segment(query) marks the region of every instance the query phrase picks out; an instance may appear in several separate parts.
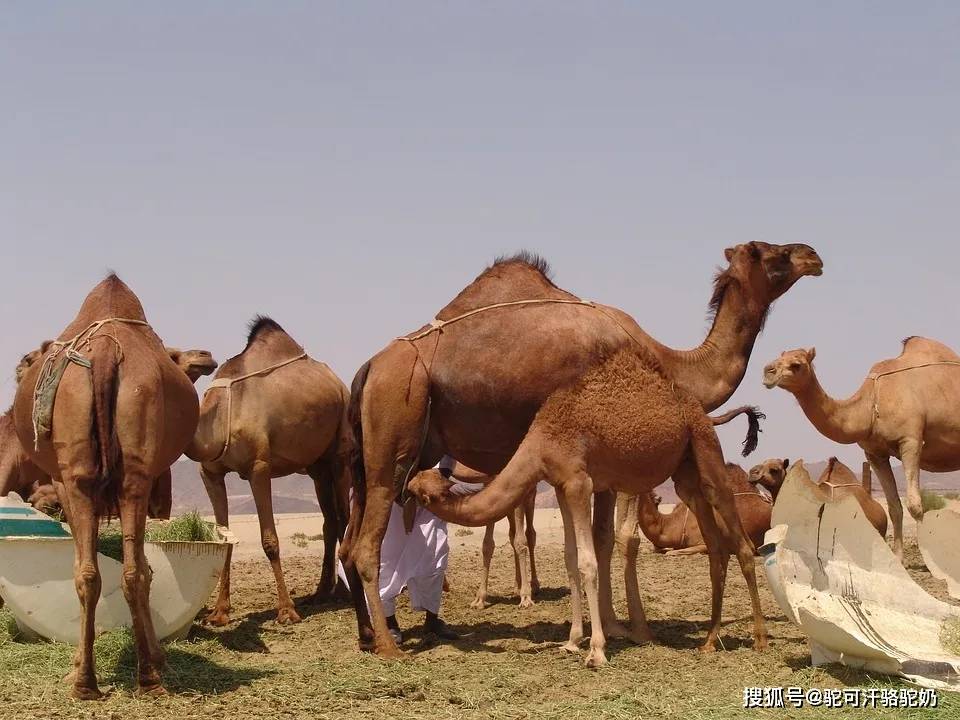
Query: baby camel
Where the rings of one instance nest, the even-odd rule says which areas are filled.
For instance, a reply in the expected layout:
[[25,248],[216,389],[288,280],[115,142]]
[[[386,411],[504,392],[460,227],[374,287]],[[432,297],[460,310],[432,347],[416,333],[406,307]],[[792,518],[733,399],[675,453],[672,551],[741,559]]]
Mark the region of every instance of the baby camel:
[[[586,588],[591,620],[590,650],[585,663],[591,668],[605,663],[605,637],[601,619],[597,559],[593,540],[590,501],[594,492],[613,490],[634,494],[649,491],[672,476],[678,492],[696,514],[709,548],[712,589],[711,626],[702,651],[714,650],[719,630],[728,556],[724,550],[726,537],[735,543],[737,556],[749,588],[753,608],[755,648],[762,649],[767,641],[756,581],[752,544],[744,534],[735,510],[732,493],[726,484],[723,455],[712,423],[699,402],[665,377],[653,356],[640,357],[635,352],[618,351],[585,373],[580,380],[553,393],[541,407],[520,446],[506,467],[485,489],[468,498],[449,495],[450,483],[436,471],[422,471],[407,486],[430,510],[446,520],[469,526],[483,525],[508,513],[537,482],[545,479],[555,487],[564,521],[566,562],[571,588],[573,619],[567,650],[575,650],[583,636],[580,573]],[[639,608],[630,608],[642,634],[652,637]]]
[[813,365],[816,349],[787,351],[765,368],[763,382],[767,388],[782,387],[796,397],[804,413],[820,433],[836,442],[847,444],[857,443],[863,450],[882,486],[893,526],[895,551],[902,560],[903,548],[902,507],[890,462],[891,456],[902,460],[907,482],[907,506],[912,516],[919,521],[923,514],[919,477],[920,469],[935,472],[949,472],[960,468],[960,356],[939,342],[921,337],[909,337],[903,341],[903,350],[897,358],[881,361],[873,366],[864,382],[854,395],[844,400],[837,400],[827,395],[817,379]]

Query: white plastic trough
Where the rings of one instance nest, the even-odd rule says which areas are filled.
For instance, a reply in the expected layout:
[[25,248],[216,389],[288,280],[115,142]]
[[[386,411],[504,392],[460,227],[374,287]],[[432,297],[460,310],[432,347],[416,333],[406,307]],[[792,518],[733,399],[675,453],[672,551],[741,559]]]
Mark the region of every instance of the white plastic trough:
[[781,610],[807,634],[813,665],[837,662],[853,667],[904,677],[923,686],[960,690],[960,657],[952,653],[940,643],[945,623],[960,622],[960,608],[931,597],[914,582],[883,539],[865,517],[855,497],[828,503],[821,502],[800,479],[809,477],[801,462],[790,469],[773,510],[772,526],[761,549],[766,576]]
[[[76,645],[79,641],[80,607],[73,579],[74,543],[67,527],[38,512],[12,492],[8,497],[0,498],[0,593],[24,634]],[[158,639],[179,639],[186,635],[194,619],[217,584],[229,546],[237,541],[227,529],[217,527],[218,540],[209,542],[145,542],[145,554],[153,573],[150,594],[151,615]],[[100,633],[133,624],[121,586],[122,564],[99,553],[98,559],[102,582],[102,592],[96,611],[96,631]]]
[[948,592],[953,598],[960,599],[960,533],[960,514],[950,509],[927,511],[917,529],[919,547],[925,563],[932,574],[939,579],[946,581]]

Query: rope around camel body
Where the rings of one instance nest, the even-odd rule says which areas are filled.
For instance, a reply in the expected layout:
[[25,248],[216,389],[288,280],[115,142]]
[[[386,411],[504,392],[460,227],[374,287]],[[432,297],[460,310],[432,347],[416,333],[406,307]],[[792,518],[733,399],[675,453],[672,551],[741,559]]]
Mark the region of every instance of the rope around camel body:
[[880,418],[880,379],[887,376],[911,370],[920,369],[928,367],[949,365],[956,366],[960,366],[960,361],[934,361],[878,373],[869,373],[866,378],[874,380],[874,419]]
[[263,375],[307,357],[306,352],[262,369],[234,378],[215,378],[208,387],[204,394],[216,388],[225,388],[227,392],[227,424],[225,440],[222,450],[211,462],[215,462],[221,459],[229,449],[232,429],[232,388],[234,384],[253,377]]
[[[116,344],[118,352],[117,362],[123,362],[123,344],[113,335],[98,335],[99,331],[108,323],[120,323],[150,327],[147,321],[118,317],[95,321],[69,340],[51,342],[50,347],[54,349],[46,355],[42,363],[34,389],[32,419],[35,442],[34,449],[39,451],[39,440],[42,435],[47,438],[52,430],[52,412],[56,394],[61,379],[67,365],[71,362],[89,370],[92,366],[92,362],[81,354],[81,350],[88,348],[92,340],[101,338],[110,339]],[[49,418],[41,419],[40,415],[43,408],[38,408],[38,402],[44,394],[49,396]],[[53,365],[63,352],[67,353],[58,367]],[[41,425],[42,420],[49,420],[49,425]]]

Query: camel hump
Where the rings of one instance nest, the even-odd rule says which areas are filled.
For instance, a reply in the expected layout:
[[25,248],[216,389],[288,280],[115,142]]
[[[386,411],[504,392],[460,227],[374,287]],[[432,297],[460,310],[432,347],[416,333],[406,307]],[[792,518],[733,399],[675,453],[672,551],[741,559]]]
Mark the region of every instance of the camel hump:
[[871,374],[878,374],[911,367],[926,363],[947,362],[960,362],[960,355],[944,344],[936,340],[919,336],[909,336],[902,341],[903,345],[901,354],[896,358],[885,360],[875,364],[870,370]]
[[828,461],[827,466],[817,482],[820,484],[826,483],[834,485],[842,485],[860,482],[851,469],[845,465],[836,457],[831,457]]

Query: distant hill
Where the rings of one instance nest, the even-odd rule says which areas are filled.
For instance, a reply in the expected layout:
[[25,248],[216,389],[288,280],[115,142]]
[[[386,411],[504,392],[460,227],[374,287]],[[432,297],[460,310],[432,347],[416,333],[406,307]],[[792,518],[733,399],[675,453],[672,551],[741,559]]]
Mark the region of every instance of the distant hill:
[[[206,516],[212,514],[212,509],[196,463],[188,460],[180,460],[173,467],[173,514],[181,514],[195,509]],[[273,503],[275,513],[311,513],[319,511],[312,480],[306,475],[292,475],[273,480]],[[229,474],[226,480],[230,514],[254,514],[255,508],[248,482],[240,479],[236,474]],[[932,473],[922,472],[921,477],[922,488],[940,492],[960,492],[960,472],[944,473]],[[555,508],[557,503],[553,489],[549,484],[542,482],[538,485],[536,507]],[[677,498],[672,481],[668,481],[657,488],[665,503],[677,503]],[[906,485],[902,466],[894,462],[894,471],[900,495],[905,495]],[[805,462],[812,477],[816,480],[826,467],[826,461]],[[882,498],[882,491],[875,476],[873,482],[873,494]],[[852,468],[859,478],[862,473],[858,465]],[[745,462],[741,465],[747,470],[753,462]]]

